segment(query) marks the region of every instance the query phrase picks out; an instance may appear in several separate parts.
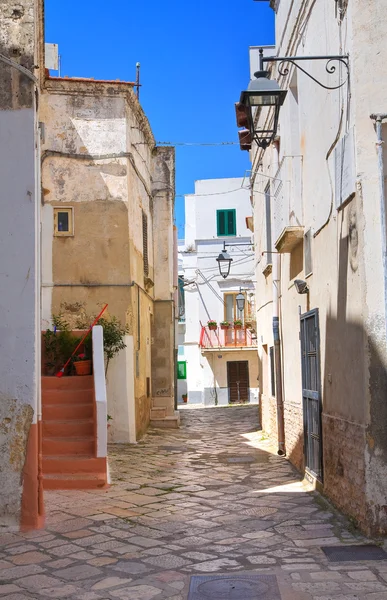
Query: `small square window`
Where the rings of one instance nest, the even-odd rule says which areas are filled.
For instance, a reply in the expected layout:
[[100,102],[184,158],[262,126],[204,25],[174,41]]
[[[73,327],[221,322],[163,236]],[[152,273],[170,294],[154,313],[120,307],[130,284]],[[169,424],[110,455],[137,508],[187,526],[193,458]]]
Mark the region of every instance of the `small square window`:
[[73,236],[74,233],[73,228],[73,208],[72,207],[68,208],[54,208],[54,236]]

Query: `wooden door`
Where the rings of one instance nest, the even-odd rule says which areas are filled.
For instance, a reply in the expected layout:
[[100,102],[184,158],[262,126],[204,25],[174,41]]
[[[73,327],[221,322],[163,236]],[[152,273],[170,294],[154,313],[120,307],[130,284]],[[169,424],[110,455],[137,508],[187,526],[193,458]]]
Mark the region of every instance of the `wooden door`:
[[227,361],[227,370],[229,394],[229,402],[232,403],[249,402],[249,376],[248,361]]

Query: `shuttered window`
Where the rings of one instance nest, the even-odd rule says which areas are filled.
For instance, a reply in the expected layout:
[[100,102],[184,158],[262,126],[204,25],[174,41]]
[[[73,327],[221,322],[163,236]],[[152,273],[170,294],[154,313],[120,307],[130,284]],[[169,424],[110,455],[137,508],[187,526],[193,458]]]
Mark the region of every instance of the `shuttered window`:
[[148,220],[147,216],[143,210],[142,213],[142,219],[143,241],[143,258],[144,276],[148,278],[149,272],[148,248]]
[[177,364],[177,379],[186,379],[187,377],[186,361],[178,361]]
[[217,234],[219,237],[224,236],[236,236],[236,209],[226,209],[224,210],[217,210]]

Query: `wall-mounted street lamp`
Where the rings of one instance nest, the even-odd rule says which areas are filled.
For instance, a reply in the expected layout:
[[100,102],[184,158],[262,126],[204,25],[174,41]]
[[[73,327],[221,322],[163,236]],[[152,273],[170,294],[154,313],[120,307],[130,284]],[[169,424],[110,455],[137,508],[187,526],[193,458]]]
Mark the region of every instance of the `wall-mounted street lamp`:
[[[281,89],[277,81],[269,79],[271,73],[263,68],[265,63],[275,62],[279,63],[278,72],[281,77],[289,74],[288,62],[293,65],[320,86],[328,90],[335,90],[341,88],[349,80],[349,55],[302,56],[278,57],[264,57],[262,47],[259,51],[260,57],[260,70],[254,74],[256,79],[251,81],[247,89],[241,93],[240,102],[236,104],[237,125],[244,128],[238,132],[241,150],[250,150],[254,140],[260,148],[266,149],[276,136],[280,109],[283,104],[288,91]],[[347,71],[347,76],[344,81],[335,86],[327,86],[320,82],[297,63],[306,60],[321,60],[326,61],[326,71],[330,76],[336,72],[335,62],[344,65]],[[256,125],[256,108],[259,112],[262,107],[274,107],[274,115],[271,128],[266,129],[258,129]]]
[[216,260],[218,263],[219,271],[221,276],[225,279],[227,278],[230,272],[231,263],[233,260],[229,255],[226,250],[226,248],[225,243],[223,249]]
[[230,269],[233,259],[229,255],[226,250],[226,246],[251,246],[251,243],[246,243],[226,244],[226,242],[223,242],[223,248],[217,259],[220,275],[225,279],[227,278],[230,273]]
[[245,304],[245,297],[242,293],[242,289],[240,287],[240,291],[239,293],[236,297],[236,303],[238,311],[242,313],[244,312]]

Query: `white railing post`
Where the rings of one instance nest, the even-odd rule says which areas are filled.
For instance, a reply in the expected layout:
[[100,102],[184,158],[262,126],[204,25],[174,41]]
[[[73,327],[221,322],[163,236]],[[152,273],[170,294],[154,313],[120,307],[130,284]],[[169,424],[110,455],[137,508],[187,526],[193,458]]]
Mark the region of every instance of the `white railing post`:
[[103,327],[97,325],[92,330],[93,364],[94,385],[96,408],[96,458],[103,458],[107,456],[107,402],[104,359],[103,332]]

